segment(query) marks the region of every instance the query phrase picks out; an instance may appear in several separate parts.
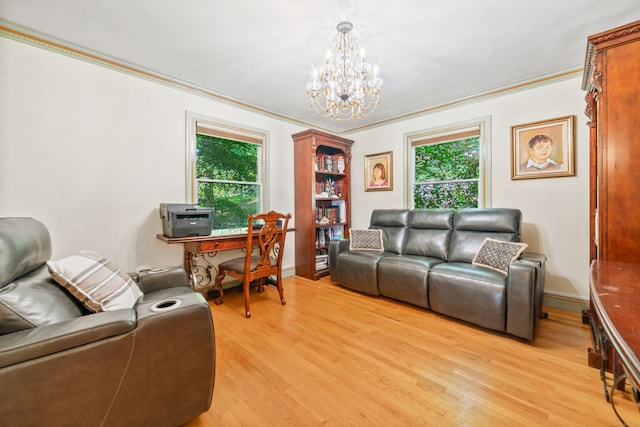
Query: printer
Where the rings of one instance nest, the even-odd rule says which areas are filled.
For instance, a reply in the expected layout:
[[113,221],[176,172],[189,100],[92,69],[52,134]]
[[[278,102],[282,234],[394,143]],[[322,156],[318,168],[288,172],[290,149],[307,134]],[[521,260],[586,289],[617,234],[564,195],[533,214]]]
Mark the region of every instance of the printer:
[[198,205],[178,203],[161,203],[159,211],[163,226],[163,234],[168,237],[176,238],[180,237],[201,236],[207,236],[211,234],[213,215],[213,208],[198,207]]

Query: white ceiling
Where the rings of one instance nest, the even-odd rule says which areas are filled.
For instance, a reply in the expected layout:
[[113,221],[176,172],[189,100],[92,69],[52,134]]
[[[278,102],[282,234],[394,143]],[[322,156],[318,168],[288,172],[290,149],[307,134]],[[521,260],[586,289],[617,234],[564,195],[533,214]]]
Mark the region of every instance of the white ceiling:
[[[633,0],[316,0],[0,0],[0,25],[100,57],[193,85],[221,97],[284,117],[306,126],[342,133],[381,123],[468,97],[582,69],[588,36],[640,19],[640,1]],[[364,119],[338,121],[322,117],[311,108],[304,90],[313,68],[321,65],[330,42],[336,38],[335,26],[342,19],[354,23],[354,32],[369,61],[379,66],[384,83],[380,108]]]

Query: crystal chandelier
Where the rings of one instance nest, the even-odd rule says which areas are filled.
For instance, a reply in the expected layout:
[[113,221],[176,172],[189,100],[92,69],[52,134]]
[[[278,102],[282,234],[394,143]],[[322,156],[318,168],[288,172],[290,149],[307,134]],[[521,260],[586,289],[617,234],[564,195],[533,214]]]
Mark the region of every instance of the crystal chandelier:
[[344,21],[337,24],[338,38],[333,51],[327,53],[326,63],[321,66],[319,70],[313,69],[313,79],[308,83],[306,92],[311,100],[311,104],[317,112],[326,117],[331,117],[335,119],[349,118],[354,119],[369,115],[379,104],[379,97],[382,90],[383,80],[379,77],[377,68],[365,61],[363,52],[357,52],[357,45],[352,39],[350,33],[353,28],[352,23]]

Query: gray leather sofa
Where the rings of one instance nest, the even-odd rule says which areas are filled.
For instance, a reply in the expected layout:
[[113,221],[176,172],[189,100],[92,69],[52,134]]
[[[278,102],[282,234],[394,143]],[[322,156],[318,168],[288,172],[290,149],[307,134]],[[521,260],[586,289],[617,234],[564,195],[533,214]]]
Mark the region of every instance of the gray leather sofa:
[[212,402],[215,368],[215,345],[213,324],[209,306],[202,296],[189,288],[186,274],[182,268],[150,271],[137,277],[137,284],[144,294],[133,307],[92,313],[82,306],[52,279],[45,263],[51,255],[50,234],[43,224],[31,218],[0,218],[0,425],[5,426],[177,426],[208,410]]
[[520,242],[522,214],[518,209],[488,208],[484,209],[465,209],[458,211],[443,209],[428,210],[384,209],[373,210],[369,229],[382,229],[384,251],[349,250],[349,239],[330,242],[330,271],[332,280],[347,288],[372,295],[379,295],[428,309],[487,328],[530,340],[534,340],[539,318],[547,316],[541,310],[543,296],[546,255],[525,251],[517,260],[510,263],[507,275],[486,267],[471,264],[486,238],[510,242]]

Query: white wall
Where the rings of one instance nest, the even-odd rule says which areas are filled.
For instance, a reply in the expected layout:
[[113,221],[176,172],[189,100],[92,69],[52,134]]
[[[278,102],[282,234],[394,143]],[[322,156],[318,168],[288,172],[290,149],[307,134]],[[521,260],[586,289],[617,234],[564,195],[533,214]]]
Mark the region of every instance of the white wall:
[[[407,165],[405,136],[410,133],[449,125],[490,116],[491,157],[490,164],[491,197],[486,206],[519,208],[523,213],[523,241],[529,244],[528,250],[540,252],[548,255],[546,292],[584,299],[588,299],[589,235],[588,221],[589,161],[589,138],[586,118],[583,113],[585,105],[584,94],[581,90],[581,78],[575,77],[563,81],[461,106],[349,135],[356,141],[352,149],[353,227],[368,227],[371,211],[378,207],[406,207],[406,187]],[[511,133],[510,126],[566,116],[575,115],[575,166],[576,176],[572,177],[519,180],[511,180],[510,147]],[[364,192],[364,155],[393,150],[394,166],[394,188],[392,192]]]
[[[182,264],[182,245],[168,245],[154,238],[161,230],[158,203],[185,201],[185,111],[189,111],[268,131],[270,136],[270,208],[294,213],[293,144],[290,135],[304,129],[282,121],[5,38],[0,38],[0,216],[33,216],[46,223],[52,235],[55,259],[86,249],[97,250],[128,271],[140,265],[164,266]],[[438,112],[345,136],[354,139],[352,171],[353,226],[366,228],[372,210],[377,207],[405,207],[406,166],[404,137],[407,133],[490,116],[492,207],[519,207],[525,216],[523,237],[531,249],[548,255],[546,291],[563,295],[588,298],[588,136],[580,80],[576,78]],[[569,115],[576,115],[576,177],[511,181],[510,176],[510,126]],[[364,192],[363,163],[365,154],[394,151],[394,191]],[[293,232],[285,252],[285,269],[294,267]]]
[[[293,155],[291,135],[303,128],[156,83],[5,38],[0,39],[0,216],[33,216],[46,224],[52,236],[54,260],[88,248],[99,252],[128,272],[140,265],[165,266],[182,264],[182,245],[169,245],[155,238],[162,230],[158,210],[159,202],[185,202],[185,118],[188,111],[265,130],[269,132],[269,208],[284,212],[293,212]],[[285,251],[284,268],[294,268],[293,234]]]

